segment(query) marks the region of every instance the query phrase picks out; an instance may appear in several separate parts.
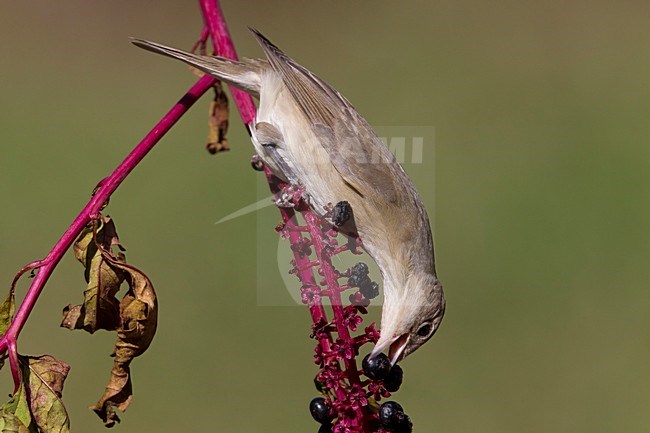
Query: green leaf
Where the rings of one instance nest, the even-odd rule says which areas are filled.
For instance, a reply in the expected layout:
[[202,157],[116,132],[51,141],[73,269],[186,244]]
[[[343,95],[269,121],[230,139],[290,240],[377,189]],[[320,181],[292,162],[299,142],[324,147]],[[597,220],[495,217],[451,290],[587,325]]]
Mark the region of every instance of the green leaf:
[[30,433],[30,431],[14,414],[2,411],[0,414],[0,433]]
[[69,365],[49,355],[44,355],[39,357],[19,356],[19,361],[23,379],[19,389],[6,404],[0,407],[0,433],[69,433],[70,429],[68,416],[65,408],[61,400],[63,385],[69,371]]
[[[76,257],[85,267],[85,277],[88,284],[84,294],[84,303],[77,305],[70,304],[64,308],[61,326],[70,329],[83,329],[90,333],[94,333],[97,329],[116,330],[120,323],[119,304],[116,295],[125,277],[124,273],[107,262],[102,254],[103,251],[110,251],[113,245],[120,245],[113,221],[108,217],[102,217],[102,220],[95,221],[81,233],[74,245],[74,253]],[[123,256],[119,256],[118,261],[123,260]]]
[[28,397],[29,405],[33,420],[41,433],[69,433],[70,429],[69,417],[61,399],[64,382],[67,376],[70,367],[65,363],[49,355],[45,355],[37,357],[19,356],[23,375],[23,386],[27,385],[29,390]]
[[12,291],[11,289],[7,297],[0,306],[0,335],[4,335],[9,327],[14,315],[15,302],[13,289]]
[[149,346],[155,334],[157,325],[157,300],[153,286],[147,276],[136,268],[115,260],[108,255],[103,254],[111,266],[118,268],[125,272],[129,286],[129,290],[120,303],[120,311],[121,325],[118,329],[118,336],[113,355],[115,359],[108,385],[104,393],[96,405],[91,407],[102,419],[107,427],[111,427],[120,420],[116,413],[116,408],[123,412],[128,408],[132,398],[132,388],[130,370],[130,364],[133,359],[143,353]]
[[[9,327],[13,319],[15,303],[14,294],[13,290],[10,290],[7,297],[0,306],[0,335],[4,335]],[[3,366],[6,358],[6,354],[1,356],[0,357],[0,370]]]
[[23,383],[19,389],[11,398],[11,399],[0,408],[0,413],[7,429],[11,432],[13,427],[22,433],[24,432],[38,433],[35,425],[32,421],[32,418]]

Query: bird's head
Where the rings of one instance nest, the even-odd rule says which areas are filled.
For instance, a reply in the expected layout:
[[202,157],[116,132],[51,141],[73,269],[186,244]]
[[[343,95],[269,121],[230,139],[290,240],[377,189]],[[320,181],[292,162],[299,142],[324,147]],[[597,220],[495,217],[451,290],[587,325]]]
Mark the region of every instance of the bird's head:
[[[385,298],[382,312],[381,329],[380,337],[371,355],[373,357],[389,347],[389,356],[392,365],[412,353],[431,338],[438,328],[442,320],[445,310],[445,300],[441,284],[434,275],[427,273],[417,273],[407,278],[403,290],[384,290]],[[384,280],[384,285],[391,284],[389,280]]]

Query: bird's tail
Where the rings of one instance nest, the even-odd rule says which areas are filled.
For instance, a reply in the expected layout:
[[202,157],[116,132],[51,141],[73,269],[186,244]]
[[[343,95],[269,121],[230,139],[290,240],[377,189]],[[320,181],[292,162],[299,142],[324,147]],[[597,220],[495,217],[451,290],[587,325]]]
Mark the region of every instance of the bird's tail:
[[182,50],[167,46],[154,42],[135,38],[131,38],[132,43],[140,48],[180,60],[195,67],[200,70],[239,88],[244,91],[256,97],[259,97],[260,89],[260,73],[263,66],[261,61],[252,60],[244,61],[235,61],[221,57],[215,56],[203,56],[190,53]]

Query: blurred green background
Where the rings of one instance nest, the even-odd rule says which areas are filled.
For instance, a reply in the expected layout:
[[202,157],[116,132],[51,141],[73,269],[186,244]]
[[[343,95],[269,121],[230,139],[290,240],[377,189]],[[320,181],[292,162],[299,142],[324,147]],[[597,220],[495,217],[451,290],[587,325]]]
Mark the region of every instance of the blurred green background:
[[[429,344],[403,363],[407,380],[394,398],[403,404],[420,432],[642,432],[650,429],[650,289],[650,205],[647,200],[650,187],[650,4],[644,1],[422,1],[224,2],[223,8],[241,56],[262,55],[245,26],[254,25],[297,60],[338,88],[373,125],[434,126],[436,154],[425,148],[423,164],[406,166],[432,215],[439,273],[447,294],[448,311],[440,331]],[[260,198],[261,177],[248,168],[252,148],[235,113],[230,134],[233,151],[213,157],[205,151],[208,99],[202,99],[130,176],[110,202],[109,213],[115,219],[130,262],[139,265],[154,281],[160,300],[160,329],[149,351],[133,363],[135,398],[116,431],[157,433],[187,431],[243,432],[317,431],[306,407],[314,393],[308,313],[302,306],[260,307],[257,292],[283,285],[279,271],[258,279],[259,256],[274,261],[278,248],[272,236],[278,216],[272,207],[216,226],[214,221]],[[201,19],[196,2],[55,1],[0,2],[0,204],[0,274],[5,288],[21,265],[45,255],[81,208],[98,180],[107,175],[195,79],[183,66],[132,47],[127,36],[138,36],[189,48],[201,32]],[[58,328],[62,306],[82,300],[82,267],[69,255],[53,275],[20,340],[19,351],[30,354],[51,353],[73,365],[64,394],[75,432],[99,432],[105,429],[87,407],[100,397],[110,369],[113,335],[101,332],[93,336]],[[12,390],[5,370],[0,383],[6,394]]]

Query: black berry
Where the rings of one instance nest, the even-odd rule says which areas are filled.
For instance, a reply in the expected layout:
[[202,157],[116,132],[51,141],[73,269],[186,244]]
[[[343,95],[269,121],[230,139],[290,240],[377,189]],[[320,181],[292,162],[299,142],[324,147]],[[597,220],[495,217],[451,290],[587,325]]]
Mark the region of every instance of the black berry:
[[373,299],[379,295],[379,285],[375,282],[367,280],[362,282],[360,286],[360,291],[365,298],[369,299]]
[[410,419],[405,414],[401,405],[394,401],[389,401],[382,404],[379,409],[379,419],[381,424],[389,430],[394,431],[406,424],[410,423]]
[[387,376],[384,380],[384,387],[390,392],[396,392],[400,387],[402,383],[403,379],[403,371],[401,367],[396,364],[391,369]]
[[351,269],[352,273],[354,273],[362,275],[368,275],[369,271],[368,267],[365,263],[361,262],[357,262]]
[[369,354],[363,359],[362,363],[362,367],[365,375],[371,379],[376,380],[382,380],[387,377],[391,369],[391,366],[389,358],[385,354],[381,353],[371,359]]
[[310,411],[313,418],[318,422],[322,424],[327,424],[331,422],[333,418],[333,415],[331,410],[324,397],[317,397],[312,399],[310,403]]
[[330,425],[324,424],[319,428],[318,433],[332,433],[332,430]]
[[348,280],[348,285],[351,287],[360,287],[370,283],[370,279],[368,277],[369,270],[368,267],[365,263],[360,262],[352,266],[350,270],[350,276]]
[[366,284],[366,282],[370,282],[370,281],[367,275],[361,275],[353,273],[351,273],[350,277],[349,277],[347,282],[349,287],[359,287],[362,285]]
[[393,429],[393,433],[412,433],[413,429],[413,426],[409,416],[408,415],[404,415],[404,419],[401,424]]
[[340,227],[344,225],[352,216],[352,209],[350,205],[347,201],[342,201],[337,203],[334,207],[332,211],[332,220],[335,226]]
[[317,378],[314,378],[314,384],[317,390],[318,391],[322,393],[326,388],[325,383],[318,381]]

